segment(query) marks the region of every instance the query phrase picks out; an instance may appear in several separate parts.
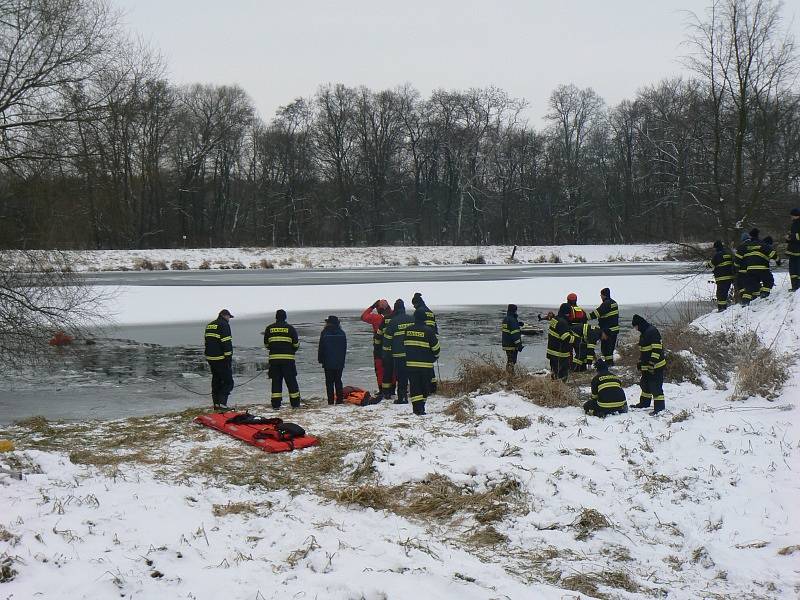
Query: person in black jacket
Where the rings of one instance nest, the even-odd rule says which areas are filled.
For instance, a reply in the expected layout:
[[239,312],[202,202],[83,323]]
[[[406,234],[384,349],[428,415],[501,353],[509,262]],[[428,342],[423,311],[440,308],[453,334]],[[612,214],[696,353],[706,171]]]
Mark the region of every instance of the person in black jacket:
[[612,299],[609,288],[603,288],[600,292],[601,304],[598,308],[590,312],[588,316],[589,319],[597,319],[601,334],[600,341],[602,358],[608,366],[613,366],[614,356],[618,335],[620,330],[619,323],[619,310],[617,302]]
[[318,362],[323,366],[328,403],[330,405],[343,403],[343,391],[342,375],[345,364],[347,349],[347,340],[345,332],[341,328],[339,318],[332,314],[325,321],[326,325],[321,332],[318,349]]
[[774,242],[771,236],[765,236],[762,241],[762,251],[766,259],[767,269],[760,272],[760,290],[759,294],[761,298],[768,298],[774,285],[774,276],[772,272],[770,262],[774,261],[777,266],[781,266],[782,262],[777,253],[774,247]]
[[287,323],[287,314],[282,308],[276,312],[276,322],[266,328],[264,334],[264,344],[269,353],[269,376],[272,381],[271,390],[271,403],[274,410],[280,408],[282,401],[282,383],[286,382],[289,393],[289,397],[292,408],[299,408],[301,399],[299,390],[295,360],[295,354],[300,345],[298,336],[294,327]]
[[735,253],[735,265],[742,276],[744,290],[741,295],[742,299],[742,305],[747,306],[755,298],[759,296],[761,279],[764,271],[769,269],[769,261],[763,251],[762,241],[758,238],[760,231],[756,228],[752,228],[748,234],[748,238],[740,244]]
[[716,286],[716,294],[718,313],[727,309],[730,290],[735,278],[734,255],[730,250],[726,248],[721,240],[714,241],[715,254],[707,264],[708,267],[713,269],[713,274]]
[[205,356],[212,374],[211,389],[213,408],[226,408],[229,396],[234,386],[234,381],[232,371],[232,355],[233,351],[231,330],[229,320],[234,317],[226,308],[218,312],[218,318],[206,325],[204,337],[205,345]]
[[602,359],[598,359],[595,365],[597,372],[591,383],[591,399],[582,406],[587,414],[601,417],[611,414],[626,413],[628,409],[625,393],[620,379],[615,375],[609,372],[609,365]]
[[572,332],[567,318],[571,309],[570,304],[562,303],[556,316],[551,311],[547,316],[549,320],[548,339],[546,354],[550,363],[552,380],[559,379],[566,381],[569,374],[572,350],[576,337]]
[[506,369],[509,373],[513,373],[517,360],[518,353],[522,351],[523,347],[521,339],[521,324],[518,319],[517,310],[517,305],[513,304],[509,304],[507,308],[507,313],[501,324],[502,347],[507,356],[507,362]]
[[417,309],[414,313],[414,324],[405,330],[404,343],[406,355],[406,364],[410,386],[410,398],[414,415],[426,415],[425,408],[427,398],[434,390],[430,378],[430,374],[440,354],[440,345],[434,329],[426,325],[427,313],[424,309]]
[[640,401],[631,408],[649,408],[652,400],[654,402],[653,409],[649,414],[653,417],[665,409],[665,399],[663,391],[663,372],[666,365],[665,356],[661,335],[657,328],[636,313],[632,319],[632,324],[640,333],[639,348],[640,356],[637,368],[641,373],[640,385],[641,389]]
[[794,208],[790,211],[791,219],[790,231],[786,238],[787,246],[786,255],[789,262],[790,284],[793,291],[800,289],[800,208]]

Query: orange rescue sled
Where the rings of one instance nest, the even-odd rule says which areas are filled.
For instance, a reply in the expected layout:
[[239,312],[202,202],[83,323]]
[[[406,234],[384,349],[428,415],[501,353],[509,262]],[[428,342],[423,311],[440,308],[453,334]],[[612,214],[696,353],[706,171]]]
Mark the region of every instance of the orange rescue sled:
[[[196,422],[229,435],[270,453],[284,452],[319,445],[318,438],[310,435],[294,436],[281,431],[279,427],[283,422],[280,418],[265,419],[237,411],[229,411],[220,413],[211,413],[198,416],[193,420]],[[253,420],[262,422],[249,423],[245,422],[231,422],[231,420],[242,419],[244,415],[253,416]]]

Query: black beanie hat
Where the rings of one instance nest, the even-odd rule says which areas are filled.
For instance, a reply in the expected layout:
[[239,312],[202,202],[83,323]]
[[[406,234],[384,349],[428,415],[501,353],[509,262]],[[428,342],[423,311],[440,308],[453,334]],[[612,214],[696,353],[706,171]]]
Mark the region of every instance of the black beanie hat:
[[285,321],[287,318],[287,314],[285,310],[283,309],[278,309],[275,316],[277,321]]
[[800,208],[796,207],[791,209],[790,214],[792,216],[800,216]]
[[607,298],[611,298],[610,289],[606,287],[606,288],[601,289],[600,293]]
[[515,304],[508,304],[507,311],[509,313],[516,313],[518,309],[517,305]]
[[632,318],[632,319],[631,323],[633,327],[637,327],[642,324],[646,322],[644,318],[637,314],[634,314]]
[[720,240],[716,240],[713,245],[713,247],[716,249],[720,249],[720,251],[723,247],[723,242]]
[[753,228],[749,231],[749,235],[751,239],[757,240],[759,236],[759,232],[760,233],[758,228]]
[[405,305],[403,300],[401,299],[396,299],[395,303],[394,304],[394,311],[395,313],[400,312],[405,312]]
[[608,365],[605,360],[601,359],[597,359],[595,362],[595,369],[598,371],[606,371],[609,369]]
[[418,304],[423,302],[421,293],[417,292],[413,295],[412,300],[412,305],[417,306]]
[[558,316],[561,317],[566,317],[570,312],[571,308],[569,304],[567,303],[562,303],[559,308],[558,312]]

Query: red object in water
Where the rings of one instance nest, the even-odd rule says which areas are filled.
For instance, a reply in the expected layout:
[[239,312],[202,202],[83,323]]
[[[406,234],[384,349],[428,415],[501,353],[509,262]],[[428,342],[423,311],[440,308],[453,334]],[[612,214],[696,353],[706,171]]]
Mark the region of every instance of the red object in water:
[[227,434],[270,453],[284,452],[319,445],[319,440],[314,436],[307,435],[299,437],[295,437],[290,440],[281,440],[274,424],[240,424],[228,423],[228,420],[244,413],[235,411],[205,414],[197,417],[193,421]]
[[49,341],[49,345],[61,347],[69,345],[74,341],[73,337],[60,330],[55,333],[53,337]]

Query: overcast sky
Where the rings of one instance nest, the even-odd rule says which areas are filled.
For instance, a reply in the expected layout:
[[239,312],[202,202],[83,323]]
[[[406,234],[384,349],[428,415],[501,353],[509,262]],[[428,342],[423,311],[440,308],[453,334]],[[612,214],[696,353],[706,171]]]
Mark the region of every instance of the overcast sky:
[[[351,0],[111,0],[124,10],[127,26],[161,51],[168,63],[170,78],[176,82],[238,83],[250,94],[263,117],[270,120],[276,108],[300,96],[311,96],[320,84],[330,82],[384,89],[409,82],[426,95],[436,88],[461,89],[494,85],[530,102],[529,116],[535,125],[547,109],[547,98],[554,87],[565,82],[595,89],[610,105],[632,96],[638,88],[684,71],[679,59],[687,50],[683,44],[688,10],[703,14],[710,0],[406,0],[398,2]],[[783,12],[799,42],[798,9],[790,2]]]

